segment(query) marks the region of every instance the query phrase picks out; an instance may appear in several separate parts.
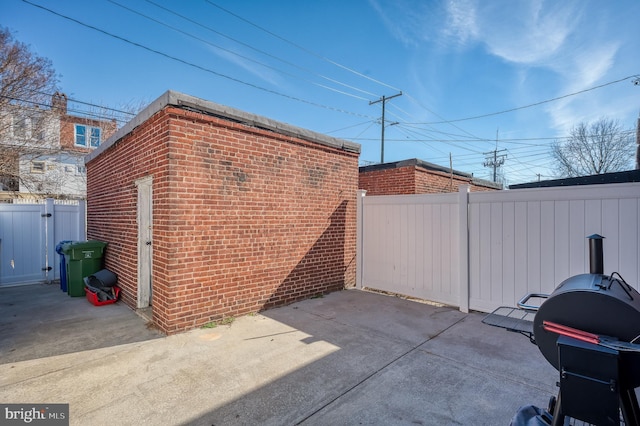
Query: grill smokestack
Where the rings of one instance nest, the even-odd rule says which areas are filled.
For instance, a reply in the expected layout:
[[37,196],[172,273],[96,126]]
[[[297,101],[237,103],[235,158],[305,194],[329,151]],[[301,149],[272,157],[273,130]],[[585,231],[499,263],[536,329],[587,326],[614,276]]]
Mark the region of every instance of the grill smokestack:
[[596,234],[587,237],[589,240],[590,273],[591,274],[597,274],[601,275],[604,274],[603,255],[603,246],[602,241],[604,238],[603,236]]

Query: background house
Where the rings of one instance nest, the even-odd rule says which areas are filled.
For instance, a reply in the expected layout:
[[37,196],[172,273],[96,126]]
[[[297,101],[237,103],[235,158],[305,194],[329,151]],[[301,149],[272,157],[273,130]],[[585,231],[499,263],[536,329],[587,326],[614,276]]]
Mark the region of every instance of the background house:
[[86,171],[84,165],[84,156],[94,149],[117,129],[115,121],[95,119],[69,114],[67,110],[67,96],[61,93],[54,93],[50,108],[35,106],[31,108],[15,108],[10,105],[10,110],[2,113],[5,123],[0,134],[0,143],[2,170],[0,178],[1,189],[5,198],[12,198],[16,196],[36,196],[58,198],[83,199],[86,195]]
[[226,317],[244,314],[355,285],[357,167],[360,146],[189,96],[169,91],[156,100],[86,158],[88,183],[87,202],[87,238],[107,241],[106,266],[118,274],[124,302],[135,308],[151,308],[153,321],[165,332],[173,333]]
[[460,185],[470,185],[471,191],[487,191],[503,189],[501,184],[473,177],[473,175],[450,169],[417,159],[400,161],[359,167],[359,189],[367,190],[367,195],[391,195],[437,193],[457,192]]

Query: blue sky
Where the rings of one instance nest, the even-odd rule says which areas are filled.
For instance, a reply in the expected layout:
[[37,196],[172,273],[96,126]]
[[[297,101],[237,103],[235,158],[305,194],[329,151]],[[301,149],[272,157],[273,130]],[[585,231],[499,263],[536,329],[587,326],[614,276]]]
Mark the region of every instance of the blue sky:
[[[3,0],[0,4],[0,22],[39,55],[49,58],[60,77],[60,86],[72,99],[113,108],[145,105],[170,89],[362,144],[361,163],[380,162],[381,104],[369,102],[404,93],[386,102],[385,162],[416,158],[449,167],[450,154],[454,168],[487,179],[493,171],[483,165],[486,154],[496,149],[507,156],[502,171],[509,184],[553,178],[549,148],[554,139],[566,137],[571,126],[603,117],[618,120],[624,130],[634,130],[640,110],[640,87],[632,83],[640,74],[640,0],[521,1],[517,0],[461,0],[457,1],[397,0],[254,1],[244,0],[84,0]],[[74,104],[76,109],[91,108],[84,104]]]

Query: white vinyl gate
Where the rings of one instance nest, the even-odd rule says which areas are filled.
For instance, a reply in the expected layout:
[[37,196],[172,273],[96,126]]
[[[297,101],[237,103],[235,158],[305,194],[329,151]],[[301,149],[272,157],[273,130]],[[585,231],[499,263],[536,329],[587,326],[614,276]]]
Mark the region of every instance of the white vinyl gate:
[[363,259],[362,272],[364,287],[392,292],[453,305],[458,305],[460,284],[459,227],[459,206],[457,193],[449,194],[430,194],[363,197],[362,226],[363,243],[360,257]]
[[456,306],[463,311],[473,310],[489,312],[501,305],[514,306],[521,297],[529,293],[550,293],[563,280],[573,275],[589,272],[587,236],[598,233],[606,238],[603,242],[605,273],[619,272],[630,285],[640,289],[640,183],[614,184],[468,193],[468,187],[461,187],[459,193],[385,196],[365,196],[363,190],[358,198],[358,254],[357,273],[358,287],[388,291]]
[[47,281],[59,279],[59,255],[54,251],[57,243],[64,240],[81,241],[86,239],[86,221],[85,217],[86,205],[85,201],[73,202],[61,202],[49,199],[45,200],[32,200],[28,203],[23,200],[18,204],[0,203],[0,286],[22,284]]

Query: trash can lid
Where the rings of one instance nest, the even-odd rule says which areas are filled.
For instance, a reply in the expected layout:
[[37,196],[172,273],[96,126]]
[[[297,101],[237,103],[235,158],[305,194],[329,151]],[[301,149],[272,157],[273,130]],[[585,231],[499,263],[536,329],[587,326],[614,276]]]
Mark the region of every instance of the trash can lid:
[[84,260],[89,260],[101,258],[103,257],[107,243],[95,240],[89,240],[91,241],[76,242],[64,244],[62,250],[66,260],[67,256],[71,261]]
[[70,245],[74,248],[104,248],[108,243],[96,240],[90,240],[86,241],[82,241],[72,242]]
[[63,253],[67,253],[72,250],[77,249],[104,249],[108,243],[96,240],[90,240],[86,241],[81,241],[69,242],[62,245],[61,249]]
[[56,245],[55,250],[58,254],[62,255],[63,253],[63,246],[66,244],[73,243],[73,241],[69,240],[65,240],[61,241]]

